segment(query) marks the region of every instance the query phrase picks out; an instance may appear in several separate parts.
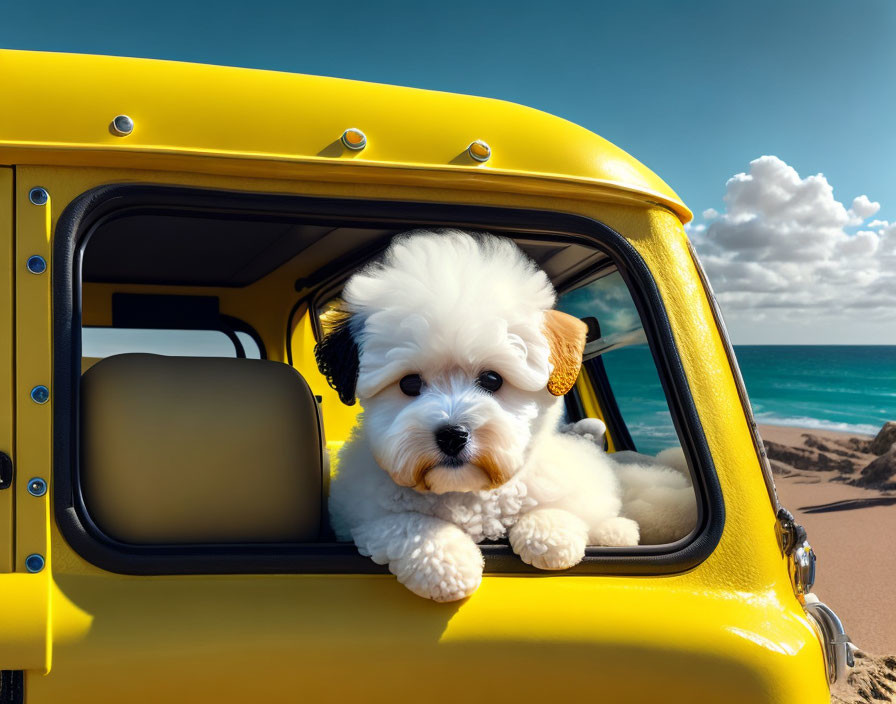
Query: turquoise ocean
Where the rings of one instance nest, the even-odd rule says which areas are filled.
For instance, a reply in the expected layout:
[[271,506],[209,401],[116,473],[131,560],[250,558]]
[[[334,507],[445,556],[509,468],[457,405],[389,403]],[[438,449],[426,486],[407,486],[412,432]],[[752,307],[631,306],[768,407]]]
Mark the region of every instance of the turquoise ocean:
[[[885,421],[896,420],[896,346],[735,346],[735,353],[743,375],[757,423],[874,435]],[[602,356],[620,408],[638,450],[653,454],[676,443],[677,439],[667,405],[647,346],[640,345],[615,350]]]

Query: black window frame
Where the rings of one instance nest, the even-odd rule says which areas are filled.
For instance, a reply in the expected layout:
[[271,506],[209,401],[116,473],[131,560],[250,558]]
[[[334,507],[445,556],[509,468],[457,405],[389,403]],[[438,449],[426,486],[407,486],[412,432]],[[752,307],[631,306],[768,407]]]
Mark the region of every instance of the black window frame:
[[[286,215],[307,223],[402,229],[448,226],[501,233],[537,235],[540,239],[579,243],[605,251],[620,271],[639,312],[675,426],[692,470],[698,501],[698,528],[690,535],[670,545],[626,548],[588,547],[584,561],[559,575],[660,575],[688,571],[711,555],[721,536],[725,518],[724,501],[715,468],[685,376],[665,309],[652,275],[640,255],[622,235],[593,218],[548,210],[390,200],[325,198],[157,185],[115,184],[96,187],[75,198],[61,214],[54,233],[53,285],[54,429],[54,512],[61,533],[75,552],[101,569],[124,574],[383,573],[387,570],[359,554],[353,545],[344,543],[171,545],[134,545],[122,543],[105,535],[87,514],[79,484],[79,412],[81,301],[81,255],[90,235],[105,219],[131,207],[182,207],[215,213]],[[486,573],[545,574],[522,562],[507,545],[480,545],[486,560]]]

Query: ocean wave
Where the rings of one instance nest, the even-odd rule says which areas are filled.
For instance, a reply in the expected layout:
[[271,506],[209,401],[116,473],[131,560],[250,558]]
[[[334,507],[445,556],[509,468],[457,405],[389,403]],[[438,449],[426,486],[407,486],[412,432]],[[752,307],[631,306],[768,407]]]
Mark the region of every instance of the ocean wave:
[[800,427],[810,429],[835,431],[867,435],[876,435],[880,429],[881,425],[861,424],[855,424],[833,421],[802,416],[796,417],[782,417],[767,413],[756,414],[756,420],[763,424],[793,427]]
[[823,394],[857,395],[865,397],[896,397],[896,393],[883,388],[871,387],[864,378],[858,386],[848,387],[829,385],[821,385],[809,382],[802,383],[795,381],[779,382],[774,385],[775,393],[781,390],[796,391],[805,391]]
[[643,436],[651,438],[677,438],[677,435],[673,427],[665,427],[640,423],[630,423],[627,427],[632,435],[637,436]]

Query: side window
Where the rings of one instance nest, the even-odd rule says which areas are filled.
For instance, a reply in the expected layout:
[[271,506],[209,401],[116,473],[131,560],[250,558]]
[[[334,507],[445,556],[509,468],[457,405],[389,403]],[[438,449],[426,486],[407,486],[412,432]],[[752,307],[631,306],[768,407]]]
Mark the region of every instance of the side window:
[[258,359],[262,357],[258,345],[252,336],[242,331],[235,332],[236,342],[229,335],[217,330],[148,329],[100,327],[84,327],[82,331],[82,357],[98,359],[118,354],[138,352],[174,356],[219,357],[239,357],[238,341],[246,358]]
[[590,334],[586,347],[584,368],[594,387],[617,449],[630,449],[647,454],[654,455],[679,443],[656,367],[644,333],[636,307],[620,274],[614,271],[563,294],[558,301],[558,309],[589,322]]

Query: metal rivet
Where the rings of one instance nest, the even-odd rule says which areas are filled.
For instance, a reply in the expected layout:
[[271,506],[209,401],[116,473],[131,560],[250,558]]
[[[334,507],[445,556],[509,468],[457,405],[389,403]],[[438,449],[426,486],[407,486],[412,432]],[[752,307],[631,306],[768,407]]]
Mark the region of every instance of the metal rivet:
[[27,270],[33,274],[41,274],[45,272],[47,267],[45,259],[38,255],[30,256],[26,262]]
[[126,136],[132,133],[134,128],[134,122],[128,115],[117,115],[112,121],[110,127],[110,131],[117,136]]
[[27,483],[27,491],[33,496],[40,497],[47,493],[47,484],[45,480],[39,477],[34,477]]
[[365,148],[367,143],[366,135],[360,130],[356,128],[349,128],[344,131],[341,137],[341,140],[345,147],[352,150],[361,150]]
[[482,162],[488,161],[491,155],[491,150],[488,144],[481,140],[476,140],[468,146],[467,150],[470,157],[477,161]]
[[33,573],[38,573],[45,567],[45,560],[42,555],[34,553],[29,555],[25,559],[25,565],[28,572]]
[[48,192],[42,187],[34,187],[29,192],[29,198],[30,202],[36,205],[41,206],[45,205],[48,202],[49,198]]
[[33,388],[30,393],[31,399],[38,404],[45,404],[49,399],[49,390],[46,386],[38,385]]

